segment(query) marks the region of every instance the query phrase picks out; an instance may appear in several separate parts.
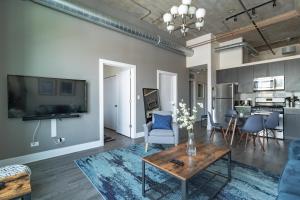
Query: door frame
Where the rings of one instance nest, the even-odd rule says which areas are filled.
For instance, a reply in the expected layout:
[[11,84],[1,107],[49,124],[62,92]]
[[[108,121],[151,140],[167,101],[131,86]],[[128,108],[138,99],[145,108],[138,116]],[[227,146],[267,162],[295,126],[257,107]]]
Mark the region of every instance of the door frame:
[[103,59],[99,59],[99,126],[100,142],[103,147],[104,145],[104,96],[103,98],[104,92],[104,87],[103,89],[104,81],[104,65],[112,66],[117,67],[130,69],[131,73],[131,126],[132,124],[131,131],[131,138],[135,138],[137,137],[136,130],[136,97],[135,99],[136,93],[136,65],[129,64],[110,60]]
[[[175,120],[177,115],[176,114],[176,110],[178,102],[178,85],[177,80],[178,82],[178,77],[177,73],[170,72],[159,70],[157,70],[157,89],[161,89],[159,88],[160,82],[160,75],[164,74],[167,75],[173,76],[174,81],[175,83],[173,87],[174,96],[175,102],[174,101],[175,105],[173,116],[174,114],[174,120]],[[161,98],[161,93],[160,96]]]

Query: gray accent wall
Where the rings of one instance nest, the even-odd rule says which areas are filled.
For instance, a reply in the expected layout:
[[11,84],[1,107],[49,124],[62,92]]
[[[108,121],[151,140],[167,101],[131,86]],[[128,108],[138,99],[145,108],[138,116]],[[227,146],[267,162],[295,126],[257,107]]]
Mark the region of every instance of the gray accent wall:
[[[4,159],[57,148],[90,142],[99,140],[99,62],[100,58],[137,65],[137,95],[142,96],[142,87],[156,88],[156,69],[178,73],[178,99],[188,99],[188,72],[186,68],[185,57],[175,54],[113,31],[108,30],[70,16],[52,10],[33,3],[29,1],[15,0],[0,0],[0,7],[0,133],[0,159]],[[7,83],[6,78],[7,74],[24,75],[88,80],[88,108],[89,112],[78,119],[64,119],[58,122],[58,136],[67,138],[65,144],[55,146],[50,136],[50,120],[42,121],[37,137],[40,143],[39,147],[31,148],[30,144],[37,121],[24,122],[20,119],[7,119]],[[137,132],[141,132],[144,121],[144,113],[143,100],[139,99],[137,103]]]

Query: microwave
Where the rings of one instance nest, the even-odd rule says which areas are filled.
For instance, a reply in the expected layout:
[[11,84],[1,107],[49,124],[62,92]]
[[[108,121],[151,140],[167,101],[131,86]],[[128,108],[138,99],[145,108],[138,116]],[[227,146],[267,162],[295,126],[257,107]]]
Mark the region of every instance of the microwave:
[[275,76],[273,77],[269,77],[255,78],[254,81],[254,85],[253,90],[256,91],[269,91],[280,90],[284,90],[284,76]]

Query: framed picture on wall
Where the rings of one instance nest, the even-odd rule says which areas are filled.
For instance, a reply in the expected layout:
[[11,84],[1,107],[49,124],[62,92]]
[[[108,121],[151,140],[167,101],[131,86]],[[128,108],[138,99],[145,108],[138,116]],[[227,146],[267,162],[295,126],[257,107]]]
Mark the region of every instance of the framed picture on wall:
[[75,96],[76,82],[72,80],[62,80],[60,81],[59,82],[59,95],[62,96]]
[[197,97],[198,99],[202,99],[206,97],[205,96],[204,84],[200,83],[197,83]]
[[55,96],[56,94],[56,81],[52,79],[48,78],[39,78],[38,81],[38,94],[41,95]]
[[152,112],[160,109],[159,94],[159,90],[157,89],[147,88],[143,88],[143,95],[144,101],[145,115],[146,123],[147,123],[152,120]]

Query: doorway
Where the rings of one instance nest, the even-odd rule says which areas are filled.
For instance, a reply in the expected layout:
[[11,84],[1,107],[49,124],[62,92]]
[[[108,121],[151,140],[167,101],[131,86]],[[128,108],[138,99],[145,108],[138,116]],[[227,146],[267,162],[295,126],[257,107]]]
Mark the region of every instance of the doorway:
[[[117,133],[124,136],[132,138],[136,138],[136,102],[135,98],[136,92],[136,66],[124,63],[117,62],[108,60],[100,59],[99,63],[99,118],[100,140],[103,146],[104,144],[104,132],[111,132],[113,130]],[[108,131],[104,128],[111,129]]]
[[[201,116],[206,115],[207,115],[207,70],[206,66],[200,66],[196,67],[190,68],[189,81],[189,89],[190,105],[190,109],[191,111],[194,106],[196,106],[198,110],[197,117],[197,121],[201,121]],[[201,103],[203,106],[203,108],[199,108],[198,103]]]
[[161,110],[166,111],[171,111],[174,117],[173,119],[175,120],[176,118],[177,98],[177,74],[175,73],[158,70],[157,73],[157,88],[159,89],[160,93],[160,98]]

